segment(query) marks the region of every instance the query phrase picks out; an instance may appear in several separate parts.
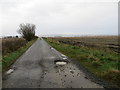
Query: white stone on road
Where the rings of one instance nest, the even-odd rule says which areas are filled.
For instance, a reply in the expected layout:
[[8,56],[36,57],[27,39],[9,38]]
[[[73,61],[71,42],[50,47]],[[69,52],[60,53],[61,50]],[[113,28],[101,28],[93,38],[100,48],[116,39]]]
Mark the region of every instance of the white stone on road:
[[10,69],[5,73],[7,74],[11,74],[14,70],[15,69]]

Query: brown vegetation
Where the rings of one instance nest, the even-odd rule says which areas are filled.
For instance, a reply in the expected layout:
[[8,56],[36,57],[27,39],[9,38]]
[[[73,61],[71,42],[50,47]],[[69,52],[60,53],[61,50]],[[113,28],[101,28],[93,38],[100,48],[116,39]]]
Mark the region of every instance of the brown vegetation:
[[118,42],[118,36],[85,36],[81,37],[59,37],[51,38],[58,41],[62,43],[73,45],[80,46],[84,46],[92,48],[102,49],[111,50],[117,52],[119,52],[118,47],[119,49],[120,44]]
[[2,41],[2,54],[5,55],[8,53],[15,51],[19,48],[23,46],[24,46],[27,41],[25,39],[21,38],[3,38]]

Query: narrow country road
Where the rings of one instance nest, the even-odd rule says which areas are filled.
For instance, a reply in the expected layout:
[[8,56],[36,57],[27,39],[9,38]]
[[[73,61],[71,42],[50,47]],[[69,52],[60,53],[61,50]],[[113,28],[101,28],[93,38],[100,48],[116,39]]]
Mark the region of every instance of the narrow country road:
[[11,68],[15,69],[14,70],[12,73],[8,74],[7,75],[7,71],[3,76],[3,88],[101,88],[103,87],[91,81],[87,78],[86,79],[85,75],[77,66],[70,62],[67,64],[63,66],[58,66],[54,64],[54,60],[61,59],[63,58],[63,55],[57,51],[53,48],[50,48],[50,44],[49,46],[44,40],[40,39],[38,39],[21,57],[13,64]]

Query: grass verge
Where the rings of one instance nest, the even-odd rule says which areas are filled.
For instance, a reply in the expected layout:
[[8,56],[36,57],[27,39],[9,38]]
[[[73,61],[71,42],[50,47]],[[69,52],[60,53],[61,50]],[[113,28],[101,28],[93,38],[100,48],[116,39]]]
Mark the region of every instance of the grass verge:
[[113,52],[101,50],[93,49],[94,48],[81,47],[65,44],[59,42],[55,40],[47,38],[44,38],[44,40],[45,40],[53,47],[62,53],[66,55],[71,58],[77,59],[80,63],[81,64],[91,72],[97,76],[98,77],[106,80],[119,86],[120,88],[120,70],[118,69],[120,64],[118,60],[119,60],[119,54]]
[[35,39],[27,43],[22,47],[21,47],[15,51],[11,53],[9,53],[6,55],[2,56],[2,72],[6,71],[16,60],[18,58],[32,45],[37,39]]

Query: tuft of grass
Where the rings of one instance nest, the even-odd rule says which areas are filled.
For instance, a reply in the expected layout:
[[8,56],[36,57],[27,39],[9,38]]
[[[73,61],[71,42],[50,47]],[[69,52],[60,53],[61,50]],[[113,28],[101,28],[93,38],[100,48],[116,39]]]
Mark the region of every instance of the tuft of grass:
[[119,58],[119,54],[114,52],[110,51],[99,50],[94,48],[84,47],[75,46],[67,44],[64,44],[57,41],[52,38],[53,39],[47,38],[44,39],[53,47],[57,50],[71,58],[77,59],[80,63],[80,64],[84,65],[87,69],[98,77],[102,78],[115,84],[119,86],[120,88],[120,73],[117,71],[119,71],[119,67],[120,63],[118,62]]
[[16,59],[20,57],[32,44],[36,41],[36,40],[37,39],[33,40],[27,43],[23,46],[19,48],[15,51],[10,53],[8,53],[2,57],[2,70],[3,72],[7,70],[10,66],[10,65],[14,63]]
[[113,83],[116,83],[119,87],[120,85],[120,71],[116,69],[109,69],[111,70],[107,70],[107,71],[102,73],[101,76],[102,77],[104,77],[104,79],[108,80]]
[[98,61],[93,61],[92,64],[93,67],[96,68],[100,67],[102,64]]

